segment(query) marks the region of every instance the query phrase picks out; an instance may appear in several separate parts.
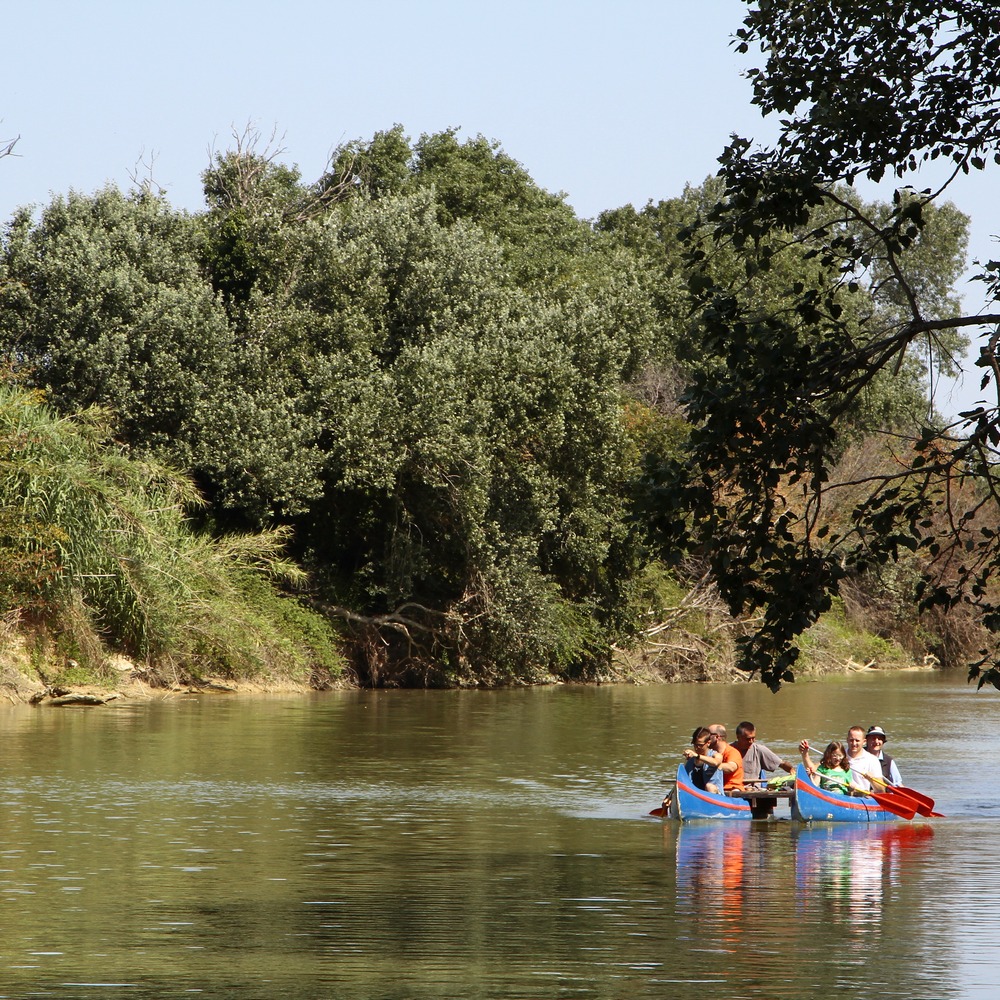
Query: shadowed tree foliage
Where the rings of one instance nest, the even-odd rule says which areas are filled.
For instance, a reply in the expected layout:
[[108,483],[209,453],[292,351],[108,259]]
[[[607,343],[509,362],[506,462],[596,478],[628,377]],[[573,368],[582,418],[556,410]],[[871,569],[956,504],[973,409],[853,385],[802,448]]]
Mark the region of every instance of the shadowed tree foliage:
[[[706,352],[718,361],[697,374],[686,396],[692,427],[689,460],[663,480],[664,529],[674,544],[701,546],[733,611],[762,613],[762,624],[742,645],[742,663],[774,688],[793,677],[797,636],[825,610],[847,576],[915,554],[920,558],[911,594],[921,609],[971,605],[991,632],[999,631],[996,448],[999,443],[995,312],[965,316],[949,292],[956,271],[947,267],[931,282],[920,263],[934,228],[947,236],[947,257],[958,265],[962,252],[960,223],[951,209],[933,207],[945,190],[920,191],[906,185],[922,163],[943,162],[954,176],[999,160],[1000,10],[990,3],[871,0],[817,4],[796,0],[750,3],[736,46],[742,52],[761,52],[761,66],[750,71],[755,105],[782,118],[775,147],[760,149],[736,136],[721,158],[724,194],[687,232],[693,263],[733,249],[773,272],[787,254],[819,264],[824,281],[784,280],[776,298],[762,304],[700,267],[690,281]],[[928,411],[918,423],[889,427],[890,469],[868,473],[847,525],[833,529],[822,516],[833,464],[842,451],[843,422],[875,387],[887,391],[913,365],[946,372],[953,365],[965,330],[985,329],[979,364],[992,399],[950,426]],[[889,205],[865,205],[849,189],[859,177],[899,183]],[[996,684],[1000,679],[995,643],[972,667],[972,676]],[[992,262],[981,276],[992,299],[998,289]]]
[[[726,360],[710,348],[701,332],[697,290],[707,283],[726,289],[759,313],[785,309],[787,288],[796,285],[815,290],[840,277],[836,267],[796,240],[809,229],[851,230],[852,222],[828,204],[811,213],[806,228],[755,244],[739,246],[713,240],[714,226],[702,220],[725,195],[723,179],[715,176],[697,188],[688,186],[680,198],[648,204],[640,212],[629,206],[602,213],[595,224],[641,259],[640,278],[660,318],[659,339],[654,346],[652,364],[708,379],[725,378]],[[927,410],[927,383],[929,363],[935,377],[954,374],[967,342],[960,333],[944,331],[939,335],[939,350],[931,360],[923,353],[905,358],[897,371],[878,373],[839,418],[840,439],[862,436],[885,427],[914,426]],[[904,268],[907,284],[918,289],[922,300],[935,315],[946,315],[960,307],[953,287],[964,266],[968,219],[949,204],[927,207],[922,237],[896,266]],[[873,259],[870,282],[839,299],[844,323],[857,327],[874,322],[884,327],[896,322],[908,303],[894,272]],[[860,214],[878,220],[891,217],[892,207],[879,202],[865,203],[845,186],[836,195]],[[809,338],[811,330],[803,324],[799,336]]]
[[498,683],[547,675],[595,676],[608,668],[611,643],[632,629],[631,582],[639,561],[626,509],[631,474],[622,387],[648,353],[653,319],[631,256],[575,217],[562,198],[543,191],[495,144],[479,138],[462,144],[451,131],[410,144],[398,129],[337,152],[328,175],[311,187],[252,136],[242,136],[204,172],[207,210],[196,217],[176,212],[146,192],[59,197],[36,218],[24,211],[10,225],[4,243],[0,326],[10,356],[66,411],[97,403],[113,411],[126,444],[191,471],[209,501],[206,523],[225,530],[281,524],[294,529],[294,553],[313,569],[316,603],[354,632],[359,676],[376,683]]
[[609,252],[600,281],[552,296],[518,287],[511,279],[501,243],[464,219],[443,223],[432,189],[371,200],[361,195],[325,221],[300,227],[290,237],[285,260],[274,268],[281,296],[261,296],[255,304],[253,333],[278,344],[272,352],[300,382],[319,422],[319,445],[324,454],[324,495],[298,523],[300,541],[340,598],[338,614],[370,636],[362,669],[381,682],[503,681],[606,667],[609,637],[622,634],[628,617],[623,591],[631,569],[611,558],[626,541],[621,383],[643,351],[647,308],[622,260]]

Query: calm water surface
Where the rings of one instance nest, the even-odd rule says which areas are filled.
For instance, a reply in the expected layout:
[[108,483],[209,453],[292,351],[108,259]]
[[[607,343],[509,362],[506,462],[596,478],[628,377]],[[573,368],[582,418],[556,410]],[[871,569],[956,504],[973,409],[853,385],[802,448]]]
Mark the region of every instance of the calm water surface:
[[[825,998],[834,990],[868,998],[959,998],[993,996],[1000,978],[999,803],[995,788],[983,784],[975,762],[998,752],[998,693],[975,692],[959,677],[916,673],[787,686],[776,697],[758,685],[574,688],[502,692],[363,692],[289,699],[185,698],[96,709],[0,708],[4,753],[0,782],[0,997],[151,998],[190,996],[282,1000],[333,998]],[[732,729],[743,717],[756,721],[760,739],[789,757],[803,736],[818,744],[843,735],[850,724],[883,724],[907,784],[933,795],[945,819],[868,828],[800,827],[782,819],[735,828],[717,823],[677,825],[649,818],[695,724],[723,721]]]

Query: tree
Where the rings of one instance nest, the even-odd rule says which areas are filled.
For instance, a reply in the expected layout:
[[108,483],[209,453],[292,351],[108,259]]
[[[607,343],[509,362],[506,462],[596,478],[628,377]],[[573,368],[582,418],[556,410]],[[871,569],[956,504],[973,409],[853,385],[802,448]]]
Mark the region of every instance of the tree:
[[483,137],[461,143],[453,131],[422,137],[413,147],[399,127],[338,150],[328,173],[308,188],[250,140],[220,157],[206,173],[205,268],[240,338],[268,357],[270,377],[312,418],[323,493],[293,518],[299,550],[321,579],[324,604],[356,631],[359,672],[373,683],[489,683],[536,678],[540,671],[591,672],[607,664],[610,642],[628,630],[629,579],[634,570],[625,507],[628,474],[620,385],[648,350],[651,315],[637,281],[635,260],[576,217],[562,199],[541,190],[522,167]]
[[[936,223],[947,229],[949,209],[933,209],[955,176],[1000,161],[1000,9],[988,3],[919,0],[763,0],[750,4],[735,45],[740,52],[760,51],[763,64],[749,72],[757,107],[782,119],[774,148],[754,149],[750,141],[736,136],[720,158],[725,195],[687,231],[692,264],[732,250],[751,255],[754,267],[773,271],[785,255],[820,265],[810,281],[790,272],[777,299],[755,302],[701,266],[690,273],[704,349],[718,361],[694,378],[686,396],[692,429],[688,460],[655,478],[664,506],[660,528],[674,544],[702,547],[734,612],[761,611],[763,623],[742,644],[742,664],[774,688],[794,677],[795,637],[818,618],[848,576],[916,552],[920,568],[912,595],[921,608],[973,606],[994,638],[1000,631],[997,447],[1000,443],[998,311],[963,316],[947,285],[919,280],[914,269]],[[932,370],[952,363],[961,332],[985,329],[979,364],[994,398],[950,426],[928,411],[915,426],[886,426],[893,469],[864,475],[864,490],[844,528],[832,527],[822,516],[833,464],[841,452],[845,421],[865,392],[889,390],[921,344]],[[888,207],[865,205],[850,189],[860,177],[879,183],[890,176],[899,184]],[[1000,652],[994,639],[971,667],[971,676],[1000,687]],[[949,163],[950,174],[937,190],[916,190],[907,183],[924,163]],[[1000,264],[990,262],[980,276],[993,302],[1000,294]],[[705,225],[712,227],[711,248],[701,240]],[[957,260],[961,241],[951,243],[950,258]]]
[[[660,320],[652,362],[661,368],[724,377],[725,361],[711,351],[697,334],[696,299],[688,289],[703,287],[706,281],[729,291],[758,313],[783,309],[785,290],[794,282],[819,290],[829,279],[830,265],[817,259],[807,244],[790,243],[787,234],[740,247],[713,245],[713,227],[698,221],[726,193],[722,178],[712,177],[698,187],[687,186],[682,197],[647,205],[639,212],[629,206],[600,214],[596,225],[640,258],[638,272]],[[928,206],[921,241],[906,257],[906,272],[908,284],[921,289],[922,297],[939,315],[958,305],[952,287],[964,264],[968,219],[951,206]],[[881,427],[912,423],[926,407],[927,358],[909,359],[895,378],[877,378],[840,419],[849,423],[855,436]],[[894,276],[874,261],[871,280],[862,294],[842,295],[838,300],[845,323],[869,322],[871,312],[880,312],[883,327],[895,319],[906,304]],[[933,361],[935,369],[951,376],[966,345],[960,334],[941,339],[946,346]],[[836,192],[861,214],[877,220],[891,215],[891,205],[863,202],[847,187]],[[806,226],[812,228],[845,226],[827,204],[812,211]],[[687,230],[687,253],[679,234]],[[802,327],[800,336],[808,338],[811,330]]]
[[[577,217],[563,195],[549,192],[538,186],[523,165],[506,153],[498,142],[479,135],[460,142],[457,128],[424,135],[412,143],[400,124],[388,131],[376,133],[372,140],[347,143],[334,154],[332,167],[312,190],[316,197],[328,198],[331,191],[352,192],[359,197],[379,198],[428,190],[433,190],[438,221],[447,226],[459,221],[475,223],[485,232],[496,236],[515,279],[522,287],[534,285],[546,288],[551,295],[562,283],[569,286],[586,279],[588,262],[596,247],[590,226]],[[598,251],[596,266],[600,271],[603,255]]]
[[[296,513],[319,490],[310,420],[284,388],[265,348],[236,331],[203,269],[204,228],[197,219],[171,209],[165,201],[141,190],[127,195],[110,186],[94,194],[57,197],[35,218],[27,209],[17,213],[5,232],[0,259],[0,344],[37,385],[48,388],[53,403],[65,412],[97,404],[114,413],[117,432],[125,443],[191,472],[222,517],[228,511],[242,525],[257,526],[276,514]],[[226,289],[235,296],[235,281]]]
[[547,675],[592,676],[607,668],[613,643],[631,630],[638,549],[627,509],[634,466],[622,382],[634,376],[649,349],[653,318],[634,256],[575,216],[562,197],[544,192],[497,144],[480,138],[460,144],[452,131],[424,137],[414,146],[396,129],[340,151],[320,183],[307,185],[252,133],[236,137],[236,148],[217,155],[203,176],[208,210],[197,216],[178,213],[146,190],[58,197],[37,216],[19,212],[5,235],[0,270],[0,332],[8,354],[65,414],[96,403],[112,411],[120,438],[136,455],[165,457],[195,476],[210,505],[204,522],[214,529],[276,525],[294,530],[294,554],[312,569],[316,601],[356,632],[359,674],[374,683],[498,683]]
[[281,294],[257,300],[251,331],[284,346],[274,352],[299,371],[320,426],[319,444],[324,454],[324,494],[298,522],[300,540],[326,584],[327,603],[358,632],[365,674],[376,683],[491,683],[538,678],[540,671],[591,673],[607,664],[609,641],[625,630],[629,573],[624,481],[628,473],[620,385],[644,350],[648,313],[620,257],[609,250],[602,273],[588,260],[589,283],[555,293],[517,286],[505,261],[506,245],[464,218],[442,221],[434,190],[427,188],[406,194],[352,199],[325,221],[310,222],[288,235],[284,263],[271,274]]

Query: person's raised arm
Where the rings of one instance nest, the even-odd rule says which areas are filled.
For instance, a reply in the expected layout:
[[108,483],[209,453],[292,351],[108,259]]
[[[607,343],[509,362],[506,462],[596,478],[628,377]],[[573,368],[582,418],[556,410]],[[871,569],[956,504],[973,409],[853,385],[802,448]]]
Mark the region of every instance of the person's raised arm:
[[815,778],[818,773],[816,768],[810,756],[810,746],[807,739],[803,739],[799,744],[799,748],[803,763],[807,772],[810,776]]
[[[722,763],[722,754],[707,748],[702,754],[689,747],[684,749],[684,754],[686,758],[700,762],[706,762],[714,765],[718,768]],[[731,766],[735,769],[735,765]]]

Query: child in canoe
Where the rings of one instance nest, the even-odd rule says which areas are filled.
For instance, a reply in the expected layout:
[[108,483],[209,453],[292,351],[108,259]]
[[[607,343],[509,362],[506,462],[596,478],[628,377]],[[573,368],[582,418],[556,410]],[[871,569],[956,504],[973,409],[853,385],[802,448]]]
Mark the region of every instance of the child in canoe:
[[807,740],[802,740],[799,746],[804,766],[815,784],[827,791],[849,795],[851,773],[844,745],[839,741],[831,741],[826,748],[818,765],[814,764],[810,756],[810,746]]

